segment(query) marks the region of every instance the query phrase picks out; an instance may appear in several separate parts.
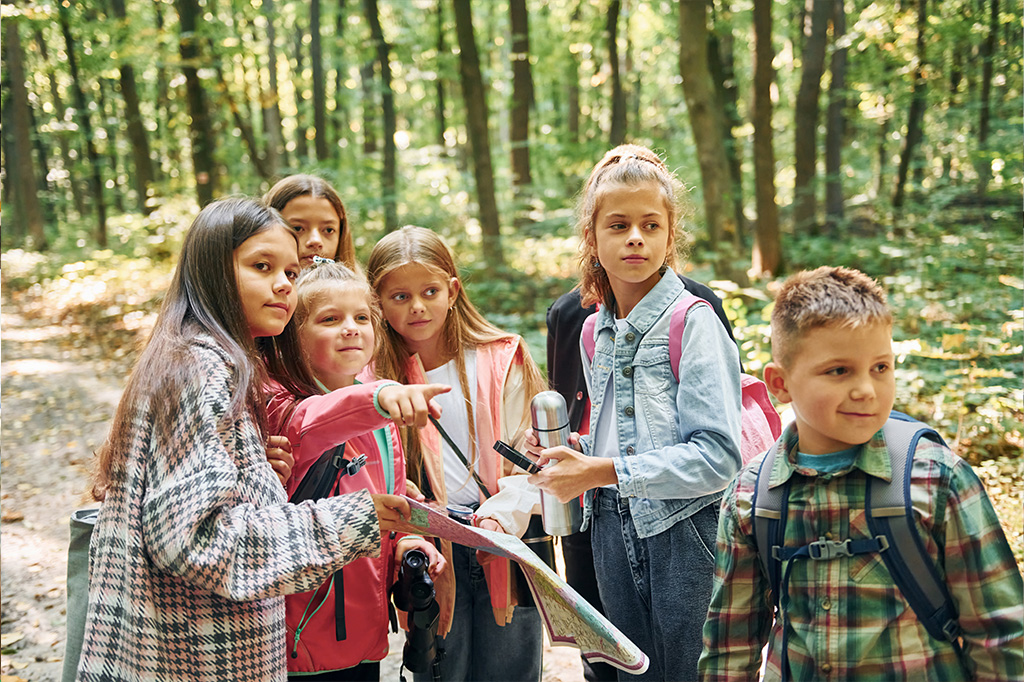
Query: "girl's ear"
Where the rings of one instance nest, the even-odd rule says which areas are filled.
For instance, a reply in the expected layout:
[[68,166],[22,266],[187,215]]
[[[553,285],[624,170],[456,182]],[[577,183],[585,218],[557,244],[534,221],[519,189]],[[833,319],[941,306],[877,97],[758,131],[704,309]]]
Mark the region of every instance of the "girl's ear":
[[782,403],[788,403],[792,400],[788,387],[788,378],[785,370],[781,365],[771,362],[764,367],[764,381],[771,393]]
[[451,277],[449,280],[449,299],[454,300],[457,296],[461,288],[461,283],[458,277]]

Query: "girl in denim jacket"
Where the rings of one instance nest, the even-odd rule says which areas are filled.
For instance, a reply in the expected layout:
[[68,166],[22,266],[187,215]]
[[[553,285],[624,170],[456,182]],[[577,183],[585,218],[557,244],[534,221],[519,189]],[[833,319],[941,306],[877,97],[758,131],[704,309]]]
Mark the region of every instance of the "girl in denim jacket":
[[655,153],[641,146],[624,145],[609,151],[590,174],[579,203],[577,224],[581,237],[581,289],[583,305],[598,303],[594,359],[590,363],[581,346],[588,389],[591,397],[590,434],[581,438],[576,448],[530,449],[549,465],[529,480],[565,502],[584,493],[584,528],[591,524],[595,567],[601,598],[609,619],[652,659],[647,673],[627,679],[696,680],[702,629],[711,595],[719,499],[740,466],[740,370],[737,350],[709,305],[695,305],[687,314],[677,372],[670,367],[669,324],[676,303],[687,292],[673,269],[676,263],[679,182]]

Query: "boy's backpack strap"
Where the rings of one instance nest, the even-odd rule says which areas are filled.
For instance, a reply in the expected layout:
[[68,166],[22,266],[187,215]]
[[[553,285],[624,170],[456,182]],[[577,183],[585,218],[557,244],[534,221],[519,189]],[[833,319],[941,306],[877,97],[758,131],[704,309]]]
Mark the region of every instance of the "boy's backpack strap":
[[752,522],[757,552],[764,574],[768,579],[774,604],[778,608],[781,577],[781,561],[777,558],[775,549],[784,545],[785,517],[788,505],[789,484],[773,488],[769,487],[770,474],[779,450],[779,443],[775,442],[766,453],[758,469],[752,503]]
[[915,522],[911,501],[910,488],[914,453],[921,437],[944,444],[938,433],[926,425],[894,410],[884,427],[884,434],[891,463],[892,475],[890,482],[873,476],[866,492],[867,522],[872,535],[883,535],[888,539],[889,550],[881,553],[892,578],[922,624],[934,638],[952,643],[958,647],[961,631],[952,598],[932,559],[928,554]]

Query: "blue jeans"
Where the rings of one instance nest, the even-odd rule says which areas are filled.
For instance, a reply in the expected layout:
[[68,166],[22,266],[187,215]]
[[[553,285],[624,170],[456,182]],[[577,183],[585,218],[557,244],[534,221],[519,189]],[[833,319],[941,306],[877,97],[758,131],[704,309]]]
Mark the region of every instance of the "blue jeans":
[[[476,558],[476,551],[453,543],[453,566],[455,574],[456,596],[452,626],[447,636],[438,640],[438,646],[446,651],[441,666],[441,678],[443,682],[515,681],[520,682],[540,682],[542,669],[543,639],[542,621],[536,607],[515,607],[512,620],[503,627],[496,624],[484,573]],[[431,673],[414,673],[414,682],[431,682]]]
[[714,556],[719,510],[718,503],[708,505],[659,534],[643,539],[638,537],[625,500],[621,500],[616,492],[600,488],[595,501],[592,536],[596,575],[602,603],[610,621],[648,655],[651,667],[642,675],[631,675],[619,670],[619,682],[639,680],[689,681],[698,679],[697,662],[702,649],[702,631],[710,601],[714,570]]

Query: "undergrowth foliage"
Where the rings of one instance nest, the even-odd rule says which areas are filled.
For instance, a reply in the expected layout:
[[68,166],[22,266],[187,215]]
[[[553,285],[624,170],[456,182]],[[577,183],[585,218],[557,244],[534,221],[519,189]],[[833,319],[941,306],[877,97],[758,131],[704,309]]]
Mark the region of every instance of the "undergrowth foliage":
[[[897,407],[935,426],[960,455],[975,463],[1003,457],[1020,462],[1022,452],[1024,319],[1020,265],[1024,257],[1019,231],[1021,216],[1018,209],[946,205],[939,211],[930,206],[885,225],[861,222],[836,228],[845,232],[843,237],[787,235],[786,244],[790,271],[827,264],[855,267],[882,281],[895,315],[894,337],[897,356]],[[89,253],[85,260],[77,243],[46,254],[11,249],[2,254],[3,294],[15,300],[24,314],[77,325],[113,347],[110,352],[133,354],[137,341],[148,334],[171,274],[182,234],[196,208],[188,201],[173,201],[147,217],[127,216],[117,221],[117,247]],[[573,286],[577,251],[566,211],[551,210],[545,217],[547,232],[534,228],[505,235],[506,267],[500,270],[479,259],[479,233],[452,220],[445,235],[459,256],[467,291],[479,308],[497,325],[523,335],[541,366],[546,358],[544,313],[551,302]],[[769,327],[773,293],[780,279],[742,287],[728,281],[712,281],[734,325],[746,371],[758,374],[770,358]],[[708,270],[701,263],[687,265],[689,275],[707,282]],[[361,250],[372,248],[374,231],[366,229]]]

